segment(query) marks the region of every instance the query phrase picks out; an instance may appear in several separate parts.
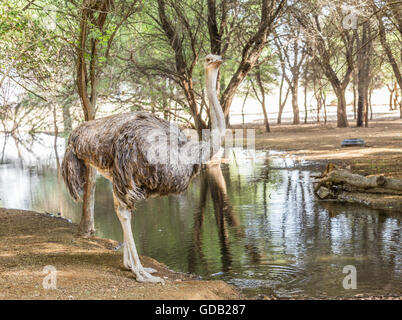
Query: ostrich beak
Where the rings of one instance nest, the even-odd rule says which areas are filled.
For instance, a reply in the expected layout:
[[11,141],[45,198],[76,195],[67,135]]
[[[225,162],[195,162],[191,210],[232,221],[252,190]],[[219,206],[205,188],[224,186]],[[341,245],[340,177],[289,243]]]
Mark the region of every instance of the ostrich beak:
[[218,59],[214,61],[214,63],[216,66],[220,66],[223,62],[223,59]]

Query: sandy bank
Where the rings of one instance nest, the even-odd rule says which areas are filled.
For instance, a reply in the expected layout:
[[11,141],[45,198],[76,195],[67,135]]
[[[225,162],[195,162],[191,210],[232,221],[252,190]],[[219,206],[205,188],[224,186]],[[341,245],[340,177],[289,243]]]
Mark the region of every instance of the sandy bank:
[[[77,226],[62,219],[56,218],[30,211],[0,209],[0,299],[236,299],[240,298],[239,293],[231,286],[222,281],[214,281],[194,280],[190,276],[170,271],[166,266],[148,257],[142,257],[143,265],[157,269],[159,276],[168,277],[166,285],[138,283],[131,272],[124,269],[122,262],[122,252],[113,250],[118,243],[111,240],[96,238],[86,239],[75,236]],[[51,265],[57,268],[57,289],[44,289],[42,283],[45,276],[43,269],[46,265]]]

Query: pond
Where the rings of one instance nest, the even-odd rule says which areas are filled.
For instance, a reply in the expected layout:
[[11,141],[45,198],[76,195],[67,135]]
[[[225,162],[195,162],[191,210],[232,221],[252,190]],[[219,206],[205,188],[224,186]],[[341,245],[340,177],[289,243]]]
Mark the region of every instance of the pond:
[[[173,196],[154,198],[138,203],[133,218],[133,230],[139,254],[150,256],[167,265],[173,270],[194,273],[205,279],[222,279],[238,287],[248,296],[273,295],[284,298],[297,297],[329,297],[352,296],[358,294],[381,295],[402,293],[402,213],[381,211],[353,205],[317,201],[313,195],[312,172],[294,165],[293,160],[278,153],[258,151],[253,156],[244,150],[232,149],[228,163],[205,170],[195,178],[185,193]],[[0,139],[1,156],[0,177],[0,203],[2,207],[34,210],[41,212],[58,213],[74,222],[79,222],[82,207],[70,199],[62,181],[58,184],[55,155],[53,150],[54,136],[40,135],[17,142],[12,139]],[[98,236],[122,241],[122,231],[114,210],[110,183],[98,175],[96,189],[95,222]],[[357,289],[345,289],[342,282],[348,274],[343,272],[345,266],[355,266],[357,276]],[[64,139],[58,138],[58,153],[61,158],[64,148]]]

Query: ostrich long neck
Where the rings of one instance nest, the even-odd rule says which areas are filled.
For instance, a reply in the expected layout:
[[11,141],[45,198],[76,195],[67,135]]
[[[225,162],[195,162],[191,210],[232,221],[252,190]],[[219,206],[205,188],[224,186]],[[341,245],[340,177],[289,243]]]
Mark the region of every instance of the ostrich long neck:
[[214,158],[218,154],[225,135],[225,124],[224,115],[217,96],[216,88],[216,84],[218,72],[218,69],[206,69],[206,90],[210,106],[211,132],[210,138],[206,142],[205,140],[200,142],[196,141],[190,141],[183,147],[181,156],[179,157],[181,161],[187,161],[192,164],[199,163],[204,163]]
[[213,134],[219,134],[221,138],[225,135],[225,123],[223,111],[218,99],[216,89],[218,72],[218,68],[212,69],[206,69],[206,85],[207,97],[209,101],[211,122],[211,128]]

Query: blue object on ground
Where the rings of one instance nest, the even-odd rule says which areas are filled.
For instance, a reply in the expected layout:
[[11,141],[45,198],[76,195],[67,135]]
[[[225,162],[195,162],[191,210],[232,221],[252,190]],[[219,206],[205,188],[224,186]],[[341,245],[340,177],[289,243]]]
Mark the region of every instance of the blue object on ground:
[[345,147],[358,146],[364,147],[365,145],[365,144],[364,140],[360,139],[346,139],[341,142],[341,147]]

